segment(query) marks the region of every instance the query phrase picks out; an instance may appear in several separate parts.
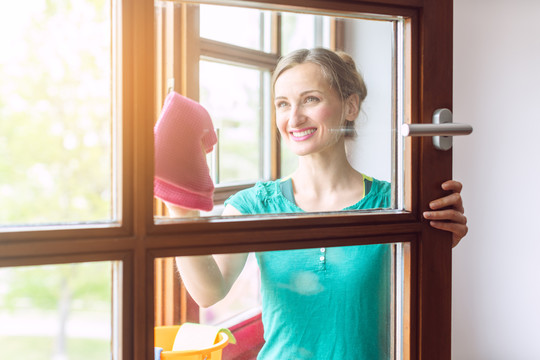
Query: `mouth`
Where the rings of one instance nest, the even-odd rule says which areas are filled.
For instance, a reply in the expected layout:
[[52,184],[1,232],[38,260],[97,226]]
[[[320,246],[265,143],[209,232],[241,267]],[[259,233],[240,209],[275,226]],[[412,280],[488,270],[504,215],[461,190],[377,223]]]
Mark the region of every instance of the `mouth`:
[[316,128],[312,128],[308,129],[300,131],[292,131],[291,133],[292,137],[298,140],[303,140],[310,137],[312,134],[316,132]]

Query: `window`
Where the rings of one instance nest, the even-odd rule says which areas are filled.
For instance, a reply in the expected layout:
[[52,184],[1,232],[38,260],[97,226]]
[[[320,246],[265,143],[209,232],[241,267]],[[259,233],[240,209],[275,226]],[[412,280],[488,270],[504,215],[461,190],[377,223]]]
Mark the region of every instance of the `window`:
[[4,268],[0,269],[0,276],[3,285],[0,291],[0,317],[2,324],[0,336],[0,356],[7,359],[22,356],[28,358],[104,359],[111,358],[112,328],[113,319],[111,314],[113,294],[110,292],[113,287],[111,274],[113,270],[111,262],[92,262],[90,263],[78,263]]
[[[121,148],[118,136],[122,125],[119,113],[118,83],[120,34],[116,26],[120,18],[121,4],[115,1],[82,0],[73,2],[53,1],[31,1],[22,5],[18,3],[3,3],[0,7],[0,45],[3,50],[0,59],[0,186],[0,243],[1,311],[0,358],[77,358],[100,359],[118,358],[121,353],[120,334],[123,304],[121,300],[123,260],[127,254],[115,251],[112,238],[124,232],[121,213]],[[88,244],[96,246],[89,252]]]
[[[323,218],[305,218],[299,215],[286,218],[277,217],[267,220],[256,217],[252,219],[219,219],[213,218],[209,220],[188,218],[177,224],[158,218],[156,230],[157,234],[167,234],[168,244],[172,244],[172,238],[176,237],[180,243],[173,246],[175,255],[215,253],[222,249],[230,249],[225,244],[236,244],[232,247],[258,251],[298,247],[305,248],[307,244],[314,244],[314,239],[327,238],[322,233],[313,231],[313,226]],[[397,21],[390,26],[390,42],[397,47],[391,47],[391,53],[399,60],[390,65],[390,101],[380,106],[390,113],[386,115],[382,112],[381,118],[390,118],[405,122],[418,116],[417,109],[412,105],[416,99],[416,83],[410,81],[411,74],[416,74],[415,65],[417,60],[416,56],[399,58],[400,51],[406,52],[416,48],[418,44],[414,35],[417,13],[413,10],[409,12],[401,9],[394,12],[403,16],[391,17],[378,17],[371,14],[367,17],[392,23],[392,18]],[[377,165],[395,186],[392,206],[398,209],[412,209],[417,195],[410,191],[417,186],[415,180],[417,175],[411,164],[412,159],[411,154],[413,142],[400,142],[398,135],[398,122],[390,125],[389,143],[394,144],[386,148],[388,167]],[[182,86],[175,88],[185,95],[195,98],[199,97],[198,83],[193,74],[198,74],[200,70],[199,58],[208,45],[197,36],[191,42],[178,39],[177,46],[185,52],[178,67],[183,69],[175,80],[176,84],[179,78]],[[415,327],[412,317],[416,316],[416,299],[413,294],[416,290],[414,281],[406,280],[401,292],[404,302],[399,305],[403,310],[403,327],[396,330],[400,339],[396,340],[395,354],[403,353],[405,357],[410,356],[414,357],[418,346],[409,340],[417,335],[410,333],[411,326]],[[397,252],[403,255],[404,262],[401,269],[404,279],[417,278],[411,272],[418,251],[416,235],[403,237],[403,244],[410,244],[411,250],[406,246]],[[407,226],[409,216],[415,217],[415,212],[402,212],[398,210],[388,214],[388,219],[395,219],[401,224],[396,226],[396,231],[401,234]],[[377,43],[377,39],[366,36],[361,39],[350,39],[343,35],[333,40],[341,48],[347,49],[347,43],[354,48],[361,41]],[[350,7],[343,22],[334,27],[336,33],[350,34],[355,24],[346,22],[353,14]],[[186,14],[198,14],[197,5],[176,3],[175,8],[179,13],[178,17],[187,16]],[[193,19],[198,19],[198,15],[183,23],[182,30],[191,35],[198,35],[197,28],[193,26]],[[270,220],[273,225],[277,225],[280,230],[286,230],[288,235],[272,235],[272,231],[263,224]],[[244,53],[249,51],[235,52],[236,57],[229,54],[224,62],[230,63],[246,57]],[[228,227],[230,221],[241,223],[246,232],[246,237],[238,237],[237,226]],[[362,219],[364,225],[374,220],[376,225],[384,223],[384,216],[380,215],[375,218],[368,216]],[[275,160],[277,170],[271,174],[271,179],[282,175],[280,162]],[[334,220],[342,226],[346,221],[345,217],[336,218],[330,217],[325,220],[330,224]],[[387,233],[389,237],[382,240],[377,234],[373,242],[396,240],[393,235]],[[402,146],[406,149],[404,161],[400,164],[399,150]],[[406,192],[402,193],[397,184],[404,180]],[[369,243],[369,235],[363,234],[361,242],[365,244]],[[367,25],[362,29],[361,34],[368,34],[371,28]],[[257,240],[253,240],[254,228],[260,236]],[[200,240],[209,247],[205,252]],[[218,46],[213,39],[212,46]],[[235,237],[232,241],[231,232]],[[423,261],[428,260],[422,255]],[[233,50],[238,50],[236,44]],[[373,141],[375,145],[381,142]],[[298,244],[292,239],[298,239]],[[331,239],[335,235],[328,235]],[[297,236],[292,235],[298,231]],[[398,79],[394,83],[392,79]],[[356,235],[351,236],[356,239]]]
[[36,2],[31,6],[12,4],[2,4],[2,25],[1,47],[6,50],[0,59],[1,92],[0,155],[0,201],[3,205],[0,211],[0,225],[20,225],[111,222],[117,221],[114,177],[113,173],[114,149],[112,100],[111,31],[112,18],[110,2],[80,1],[72,6],[59,2]]
[[[351,161],[362,165],[360,169],[387,181],[392,181],[392,172],[398,172],[396,159],[391,159],[392,129],[396,128],[397,118],[391,115],[400,113],[392,102],[397,86],[392,77],[392,68],[398,66],[398,59],[394,52],[393,36],[399,24],[399,20],[375,21],[366,19],[281,12],[221,6],[190,4],[187,8],[195,15],[199,9],[199,28],[193,15],[190,34],[200,33],[200,37],[189,36],[185,48],[200,48],[199,61],[177,65],[183,59],[166,47],[181,47],[180,40],[170,41],[176,28],[172,23],[158,21],[158,53],[166,57],[168,66],[158,62],[158,74],[170,68],[187,67],[189,75],[199,71],[199,101],[209,112],[216,129],[218,141],[214,151],[208,157],[208,165],[216,188],[215,207],[208,215],[219,216],[225,196],[252,185],[257,181],[274,180],[278,177],[290,174],[296,166],[296,158],[280,140],[273,140],[277,131],[272,115],[270,74],[276,60],[284,50],[317,46],[327,47],[337,44],[357,57],[366,72],[370,95],[359,122],[360,141],[350,141],[349,151]],[[167,258],[156,260],[158,271],[156,294],[156,325],[175,325],[188,319],[202,323],[234,325],[260,313],[259,274],[253,255],[237,283],[225,300],[208,309],[199,309],[179,282],[169,281],[178,276],[173,260]],[[174,18],[173,13],[181,10],[166,1],[157,4],[158,19]],[[245,17],[254,31],[245,31],[246,24],[230,20]],[[163,220],[163,208],[158,201],[159,220]],[[182,308],[171,307],[166,303],[183,303]],[[179,84],[176,78],[168,78],[168,84]],[[274,46],[273,54],[270,43],[281,43],[280,47]],[[368,44],[359,46],[358,42]]]
[[[335,213],[320,215],[231,218],[208,217],[181,221],[155,221],[152,192],[153,174],[153,127],[168,88],[172,86],[181,93],[194,98],[199,98],[199,64],[202,46],[192,42],[173,41],[172,53],[183,58],[181,62],[168,62],[168,52],[160,52],[162,30],[170,23],[177,27],[172,36],[201,36],[192,30],[195,9],[179,2],[163,4],[179,9],[170,16],[155,12],[154,3],[144,0],[106,2],[74,2],[64,6],[58,3],[25,3],[24,9],[13,3],[2,4],[0,41],[4,50],[0,59],[2,76],[0,104],[0,145],[1,199],[14,205],[0,210],[0,267],[6,269],[66,264],[107,263],[113,268],[111,280],[111,354],[114,359],[151,359],[153,347],[154,307],[155,259],[201,254],[242,252],[399,242],[410,245],[404,249],[410,265],[404,267],[404,278],[411,280],[404,288],[404,320],[403,353],[405,358],[450,359],[450,301],[451,251],[445,237],[425,226],[419,216],[429,201],[439,195],[436,185],[451,175],[451,156],[433,151],[429,142],[417,139],[405,141],[404,176],[406,190],[402,210],[375,214]],[[328,1],[312,3],[291,0],[282,10],[320,15],[331,13],[347,18],[364,14],[377,18],[396,17],[404,21],[405,57],[403,70],[405,122],[427,122],[436,107],[451,107],[451,87],[440,87],[452,82],[451,49],[451,1],[418,0],[354,2]],[[47,102],[20,102],[35,85],[32,80],[69,74],[79,62],[69,51],[88,45],[88,55],[100,48],[92,41],[108,42],[108,55],[83,57],[81,64],[94,66],[91,57],[110,67],[104,71],[75,71],[74,86],[53,94],[61,110],[72,116],[83,115],[62,127],[53,126],[58,116],[44,127],[22,125],[31,115],[49,113]],[[37,56],[21,28],[32,18],[45,19],[51,15],[56,25],[29,32],[32,37],[57,37],[55,61],[40,61],[52,67],[39,71],[23,61],[24,67],[6,67],[6,59],[20,55],[21,49]],[[43,146],[32,152],[19,152],[41,161],[34,169],[11,159],[13,149],[25,144],[34,150],[35,143],[25,135],[40,131]],[[49,167],[40,159],[56,147],[62,148],[64,157],[74,145],[86,150],[99,148],[100,156],[90,151]],[[76,107],[68,99],[82,95],[75,90],[82,83],[100,83],[108,79],[107,90],[83,93],[84,102]],[[75,163],[84,164],[90,159],[92,173],[86,177],[69,171]],[[95,186],[87,199],[78,192],[87,188],[84,182],[97,176],[105,181],[88,181]],[[83,184],[74,190],[65,185],[64,176],[73,176]],[[11,216],[18,209],[29,209],[33,214],[27,218]],[[19,116],[21,128],[7,128],[14,114]],[[273,159],[271,179],[279,176],[277,157]],[[103,123],[86,122],[85,116],[96,113]],[[28,201],[30,194],[44,195],[47,201]],[[73,47],[64,46],[73,37],[83,39]],[[266,1],[260,5],[264,10],[280,9]],[[60,184],[64,192],[58,195],[47,194]],[[271,154],[276,157],[277,138],[273,138]],[[65,22],[78,24],[71,32],[64,27]],[[88,208],[100,210],[99,215],[88,216]],[[103,24],[96,29],[86,27],[87,22]],[[91,135],[87,137],[76,132],[80,126]],[[65,131],[66,139],[54,139],[58,132]],[[254,9],[257,5],[249,2],[235,2]],[[28,81],[14,76],[36,75]],[[163,73],[153,70],[163,63]],[[100,101],[108,93],[107,105]],[[29,178],[37,181],[22,185]]]

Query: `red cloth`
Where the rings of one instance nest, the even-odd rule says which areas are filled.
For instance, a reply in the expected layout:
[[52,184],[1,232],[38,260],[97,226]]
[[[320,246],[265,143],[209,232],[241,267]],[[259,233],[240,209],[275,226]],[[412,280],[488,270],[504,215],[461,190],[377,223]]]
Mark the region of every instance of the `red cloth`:
[[211,152],[217,141],[217,137],[209,114],[200,104],[175,92],[171,92],[166,98],[159,118],[154,128],[155,162],[154,193],[156,197],[184,208],[209,211],[213,208],[213,197],[214,187],[206,160],[206,154]]

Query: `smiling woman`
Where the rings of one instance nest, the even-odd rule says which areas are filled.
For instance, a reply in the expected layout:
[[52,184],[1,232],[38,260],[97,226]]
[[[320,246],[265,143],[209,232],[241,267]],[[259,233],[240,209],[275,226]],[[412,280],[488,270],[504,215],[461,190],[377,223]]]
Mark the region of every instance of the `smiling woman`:
[[[390,319],[391,287],[390,272],[393,247],[385,244],[345,248],[339,247],[316,249],[255,253],[261,273],[262,317],[266,341],[258,355],[258,359],[274,359],[278,357],[306,359],[314,358],[325,359],[332,358],[385,359],[389,357],[391,339]],[[274,73],[274,90],[277,126],[286,143],[299,158],[299,166],[288,178],[258,183],[253,187],[241,191],[226,200],[223,215],[240,215],[293,213],[388,208],[391,200],[390,184],[364,175],[353,168],[347,159],[345,148],[345,136],[346,122],[354,121],[360,109],[360,95],[365,96],[365,88],[351,58],[323,48],[309,50],[300,49],[281,58]],[[177,266],[188,291],[201,306],[207,307],[225,298],[235,282],[246,261],[247,254],[224,254],[209,256],[177,257]],[[336,326],[336,315],[341,311],[350,314],[350,321],[343,320]],[[166,204],[173,213],[180,214],[183,204]]]
[[[344,141],[348,126],[347,123],[353,123],[357,117],[360,109],[360,98],[358,93],[351,94],[341,103],[341,96],[336,90],[325,78],[323,69],[315,63],[308,62],[292,69],[286,70],[276,69],[275,76],[280,76],[275,82],[276,123],[282,138],[296,155],[302,155],[314,151],[321,152],[327,150],[335,154],[335,143]],[[324,142],[326,137],[326,144],[322,143],[317,146],[323,146],[319,150],[313,149],[301,149],[302,146],[316,146],[317,139]],[[344,144],[340,144],[344,151]],[[289,59],[295,57],[290,55]]]

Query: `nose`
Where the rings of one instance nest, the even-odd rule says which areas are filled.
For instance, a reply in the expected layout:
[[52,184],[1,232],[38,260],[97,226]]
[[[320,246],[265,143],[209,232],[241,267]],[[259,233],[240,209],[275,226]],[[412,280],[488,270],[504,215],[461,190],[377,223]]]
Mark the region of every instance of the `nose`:
[[289,114],[289,126],[293,128],[297,128],[298,127],[306,121],[306,117],[303,110],[301,106],[296,105],[292,105]]

